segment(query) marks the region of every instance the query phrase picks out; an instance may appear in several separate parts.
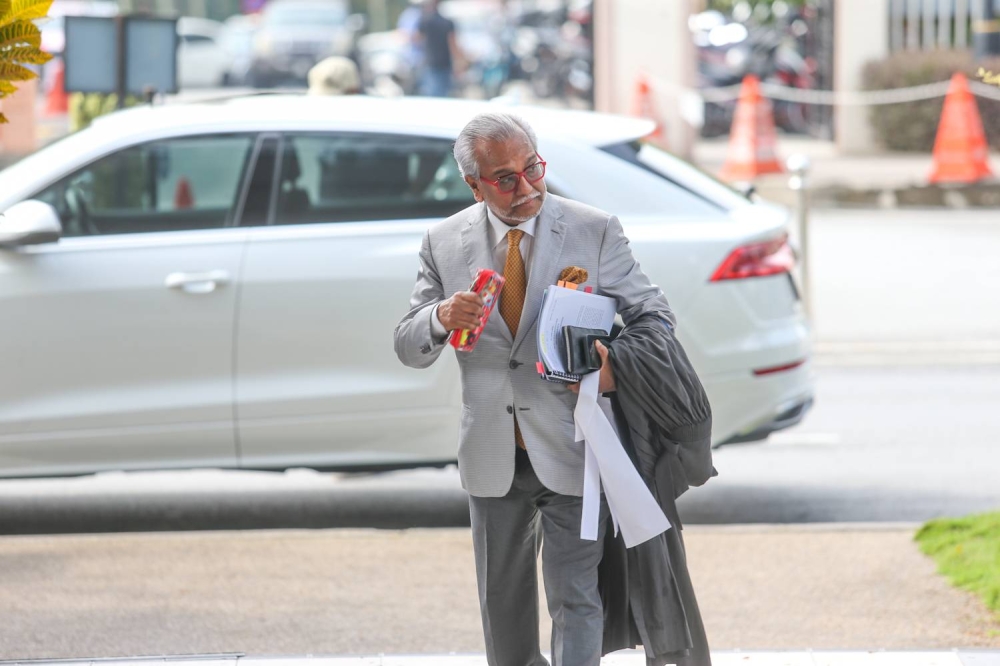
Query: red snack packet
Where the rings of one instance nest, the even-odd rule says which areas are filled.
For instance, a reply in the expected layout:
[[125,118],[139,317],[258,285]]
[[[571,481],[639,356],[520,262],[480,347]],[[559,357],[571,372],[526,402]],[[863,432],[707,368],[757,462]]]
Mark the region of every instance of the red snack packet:
[[477,328],[452,331],[448,342],[459,351],[470,352],[475,348],[480,335],[497,303],[505,281],[503,276],[495,271],[487,269],[479,269],[469,291],[478,293],[484,302],[484,311],[480,324]]

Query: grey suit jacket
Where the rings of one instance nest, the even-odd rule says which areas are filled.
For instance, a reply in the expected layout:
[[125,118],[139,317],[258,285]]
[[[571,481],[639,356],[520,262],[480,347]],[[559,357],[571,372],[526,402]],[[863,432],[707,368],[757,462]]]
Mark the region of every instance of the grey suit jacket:
[[[538,217],[524,307],[515,337],[495,309],[472,353],[456,352],[461,374],[463,399],[458,456],[462,486],[475,497],[502,497],[510,490],[514,472],[514,413],[518,421],[527,450],[538,479],[549,489],[560,494],[582,496],[585,445],[575,441],[573,411],[577,397],[562,384],[542,380],[536,370],[537,353],[536,324],[544,289],[555,283],[563,267],[580,265],[590,273],[587,283],[595,292],[613,297],[626,324],[644,313],[658,313],[673,326],[674,318],[663,292],[649,281],[636,262],[618,219],[593,207],[549,194]],[[394,348],[401,361],[412,368],[430,367],[447,345],[433,338],[430,325],[435,305],[459,291],[467,290],[478,268],[504,269],[493,266],[485,204],[476,204],[432,227],[424,238],[419,256],[420,266],[408,312],[395,330]]]

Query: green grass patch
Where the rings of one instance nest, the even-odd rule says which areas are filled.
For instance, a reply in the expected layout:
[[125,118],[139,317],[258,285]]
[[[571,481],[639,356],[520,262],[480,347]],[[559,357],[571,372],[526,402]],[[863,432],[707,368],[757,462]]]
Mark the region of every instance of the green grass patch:
[[954,586],[977,593],[991,610],[1000,615],[1000,512],[996,512],[951,519],[939,519],[928,522],[916,533],[915,538],[921,550],[937,562],[939,572],[948,578]]

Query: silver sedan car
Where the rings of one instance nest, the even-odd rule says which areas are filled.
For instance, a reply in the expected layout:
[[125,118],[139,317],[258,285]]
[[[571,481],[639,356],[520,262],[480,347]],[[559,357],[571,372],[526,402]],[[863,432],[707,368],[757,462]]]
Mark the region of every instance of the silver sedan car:
[[[429,226],[473,202],[450,152],[458,131],[485,103],[443,100],[262,96],[207,103],[130,110],[110,115],[0,173],[0,350],[0,476],[76,474],[103,470],[206,467],[273,469],[304,466],[327,470],[445,464],[455,459],[461,389],[453,357],[420,372],[402,366],[393,354],[392,335],[413,287],[421,238]],[[665,291],[678,316],[680,335],[714,405],[716,443],[758,439],[800,420],[812,402],[808,331],[793,276],[794,256],[786,237],[787,212],[762,202],[754,202],[640,140],[653,129],[648,121],[599,114],[524,108],[518,110],[537,129],[550,190],[618,214],[643,268]]]

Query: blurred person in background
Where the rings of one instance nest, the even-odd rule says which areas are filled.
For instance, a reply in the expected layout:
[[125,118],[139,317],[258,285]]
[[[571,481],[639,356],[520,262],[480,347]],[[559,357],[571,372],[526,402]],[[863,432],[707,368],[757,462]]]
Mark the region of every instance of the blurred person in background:
[[420,91],[423,96],[446,97],[450,96],[454,85],[455,70],[461,68],[464,61],[457,44],[454,22],[442,15],[439,10],[439,0],[426,0],[423,13],[418,27],[424,54],[424,65]]
[[420,33],[420,26],[423,15],[423,0],[409,0],[409,4],[400,15],[397,24],[397,30],[406,36],[407,40],[406,55],[407,62],[413,71],[418,71],[423,66],[423,46]]
[[351,59],[340,56],[333,56],[324,59],[311,68],[308,74],[308,95],[349,95],[361,93],[360,78],[358,68]]

